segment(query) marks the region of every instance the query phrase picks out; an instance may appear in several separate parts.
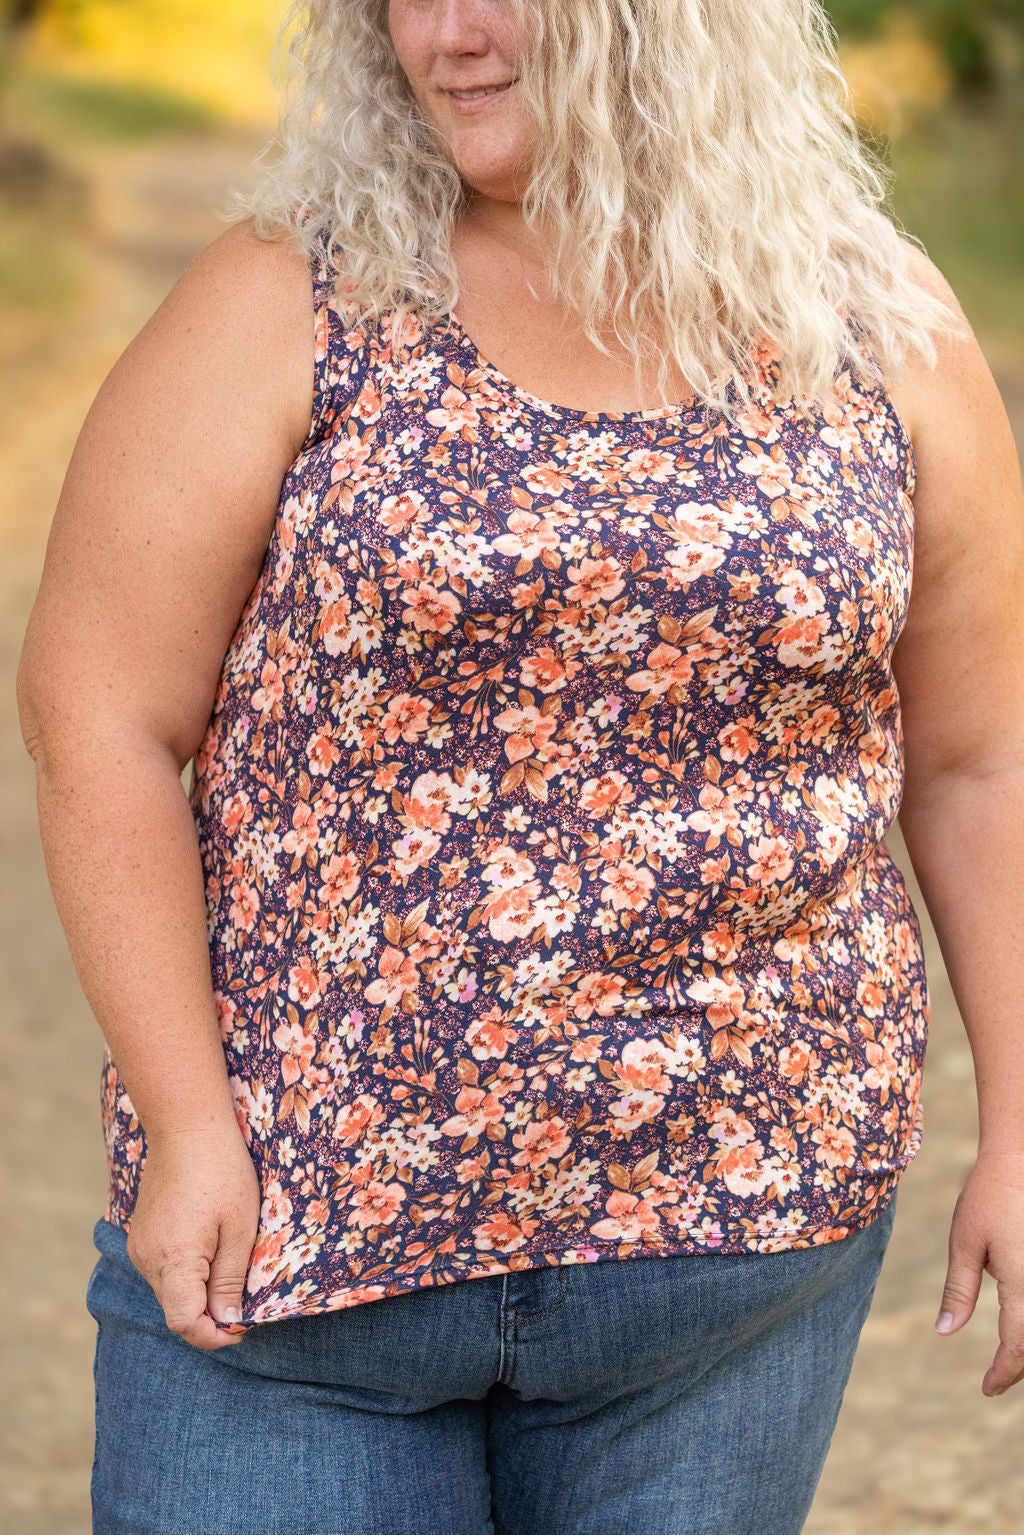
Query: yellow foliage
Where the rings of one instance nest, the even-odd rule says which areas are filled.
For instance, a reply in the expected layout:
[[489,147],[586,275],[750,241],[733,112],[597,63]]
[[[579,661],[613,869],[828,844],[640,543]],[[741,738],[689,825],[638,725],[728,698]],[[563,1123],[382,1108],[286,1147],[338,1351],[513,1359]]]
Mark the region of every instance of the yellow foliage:
[[262,124],[275,120],[276,105],[271,75],[271,55],[275,31],[286,9],[285,0],[191,0],[86,0],[71,20],[57,13],[40,23],[30,43],[27,63],[77,76],[95,76],[140,85],[150,85],[194,99],[227,117]]
[[942,54],[922,33],[918,22],[910,12],[897,7],[885,15],[879,37],[867,41],[848,44],[841,49],[842,64],[853,95],[855,111],[860,122],[871,131],[898,137],[921,111],[939,107],[949,99],[954,83],[950,68]]

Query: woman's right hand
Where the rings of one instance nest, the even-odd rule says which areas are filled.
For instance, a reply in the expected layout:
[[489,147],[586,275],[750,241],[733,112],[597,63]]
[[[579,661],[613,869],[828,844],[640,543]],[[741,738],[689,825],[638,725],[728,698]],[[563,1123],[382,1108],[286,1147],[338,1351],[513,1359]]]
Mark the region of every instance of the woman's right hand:
[[214,1323],[239,1321],[245,1275],[257,1235],[262,1198],[258,1175],[236,1121],[195,1129],[179,1129],[147,1140],[147,1151],[127,1238],[128,1258],[155,1291],[169,1328],[197,1348],[211,1351],[241,1340],[248,1328],[228,1333]]

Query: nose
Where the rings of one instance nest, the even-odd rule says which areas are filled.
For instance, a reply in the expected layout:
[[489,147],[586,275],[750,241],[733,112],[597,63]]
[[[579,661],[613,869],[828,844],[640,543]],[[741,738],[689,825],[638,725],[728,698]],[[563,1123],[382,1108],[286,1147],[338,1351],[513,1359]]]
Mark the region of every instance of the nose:
[[490,45],[490,41],[486,28],[483,24],[483,8],[478,0],[437,0],[435,11],[434,46],[436,52],[445,56],[476,55],[486,54]]

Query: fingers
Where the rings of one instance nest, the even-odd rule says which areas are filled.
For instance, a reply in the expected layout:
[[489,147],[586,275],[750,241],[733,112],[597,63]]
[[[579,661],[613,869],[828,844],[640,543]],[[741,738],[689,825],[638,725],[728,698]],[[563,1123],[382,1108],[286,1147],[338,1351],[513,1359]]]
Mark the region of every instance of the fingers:
[[128,1257],[150,1285],[163,1311],[167,1327],[193,1346],[206,1351],[212,1351],[240,1341],[245,1332],[229,1332],[218,1328],[215,1320],[207,1311],[207,1276],[211,1266],[201,1254],[161,1254],[150,1257],[131,1246],[129,1241]]
[[959,1331],[973,1314],[980,1290],[987,1252],[959,1235],[955,1224],[950,1239],[949,1259],[945,1284],[935,1329],[945,1336]]
[[1024,1378],[1024,1292],[1016,1285],[998,1281],[1000,1306],[999,1321],[1000,1343],[992,1364],[982,1383],[983,1393],[987,1396],[999,1395]]
[[208,1313],[217,1323],[240,1323],[244,1282],[254,1243],[254,1236],[236,1227],[223,1227],[217,1251],[211,1264],[206,1288]]

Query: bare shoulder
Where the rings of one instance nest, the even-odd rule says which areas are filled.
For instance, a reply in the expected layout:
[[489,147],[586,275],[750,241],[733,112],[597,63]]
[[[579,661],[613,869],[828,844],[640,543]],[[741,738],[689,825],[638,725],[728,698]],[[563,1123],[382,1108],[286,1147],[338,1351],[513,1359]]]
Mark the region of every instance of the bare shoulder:
[[286,446],[298,450],[309,426],[313,393],[313,339],[311,275],[305,254],[285,236],[262,239],[247,220],[231,226],[199,252],[123,354],[111,377],[113,384],[145,390],[156,375],[172,367],[177,381],[197,403],[213,393],[223,398],[226,387],[239,405],[279,431]]
[[933,260],[906,239],[902,242],[910,277],[925,292],[947,305],[963,327],[964,335],[936,335],[937,360],[934,368],[918,354],[909,355],[898,367],[893,367],[887,381],[891,394],[912,439],[919,458],[929,452],[936,437],[947,438],[951,411],[956,420],[962,411],[999,416],[1001,404],[992,374],[979,342],[950,283]]
[[[964,336],[942,335],[936,337],[937,361],[934,368],[918,355],[909,357],[887,378],[889,392],[913,442],[917,467],[915,500],[919,564],[943,563],[970,538],[997,538],[1007,522],[1019,516],[1015,497],[1020,478],[1016,443],[1004,403],[983,350],[949,282],[933,261],[910,243],[904,241],[910,273],[925,291],[946,302],[962,320]],[[970,504],[971,516],[963,515]]]

